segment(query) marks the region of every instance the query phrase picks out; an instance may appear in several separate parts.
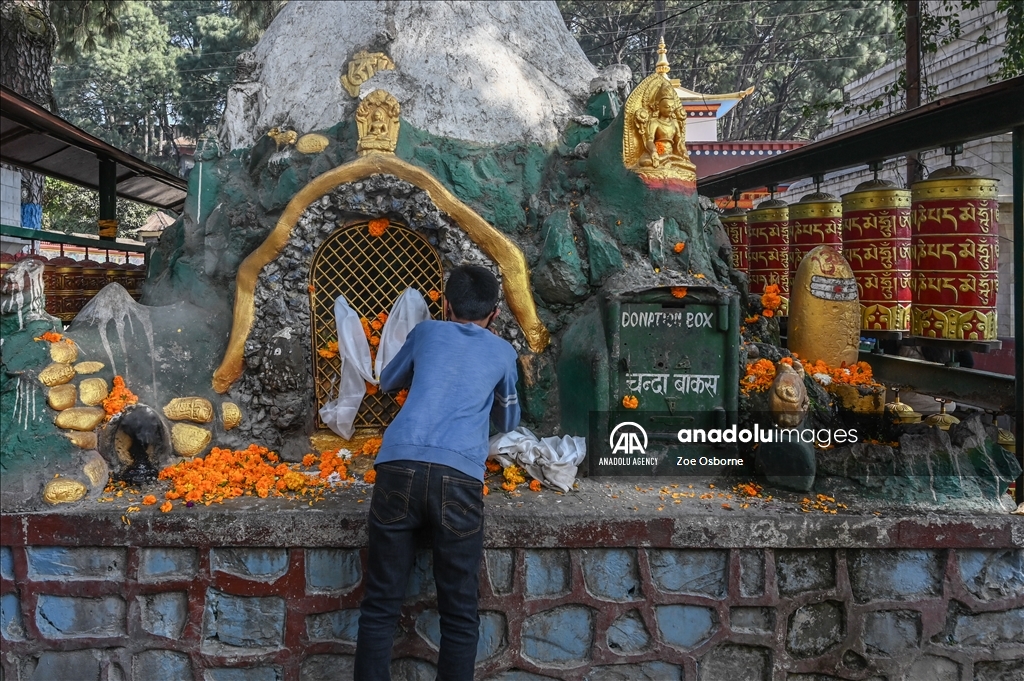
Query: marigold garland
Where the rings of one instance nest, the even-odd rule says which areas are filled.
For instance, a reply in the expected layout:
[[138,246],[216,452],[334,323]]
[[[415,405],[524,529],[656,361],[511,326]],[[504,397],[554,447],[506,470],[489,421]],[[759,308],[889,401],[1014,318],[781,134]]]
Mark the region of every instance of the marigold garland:
[[782,299],[780,295],[780,287],[776,284],[767,285],[761,297],[761,302],[764,309],[763,316],[772,318],[773,314],[769,314],[769,312],[773,313],[779,309],[782,303]]
[[820,360],[804,364],[805,372],[821,384],[827,386],[834,383],[858,386],[880,386],[873,378],[872,370],[869,364],[865,362],[858,362],[851,366],[843,365],[839,367],[833,367]]
[[61,334],[51,331],[43,333],[40,337],[34,337],[34,341],[47,341],[52,343],[61,342],[64,338]]
[[440,291],[436,289],[431,289],[428,293],[428,297],[432,302],[436,302],[440,299],[441,295]]
[[638,396],[627,395],[622,398],[622,404],[624,408],[629,409],[637,409],[639,404]]
[[125,409],[128,405],[132,405],[138,403],[138,397],[126,387],[123,377],[116,375],[113,379],[113,388],[106,398],[102,401],[102,406],[108,420]]
[[683,242],[677,242],[673,247],[673,251],[678,254],[679,253],[683,252],[685,248],[685,243]]
[[376,470],[371,468],[364,473],[363,478],[364,482],[371,484],[375,484],[376,474]]
[[317,350],[318,355],[326,359],[331,359],[337,357],[339,353],[338,341],[332,340],[327,343],[324,347]]
[[373,237],[378,238],[382,236],[390,224],[388,218],[377,218],[369,221],[368,226],[369,234]]
[[769,388],[774,380],[776,372],[774,363],[769,360],[763,358],[747,365],[745,374],[741,382],[741,391],[747,395],[753,392],[760,392]]
[[687,287],[671,287],[671,295],[676,298],[680,299],[684,298],[687,294]]

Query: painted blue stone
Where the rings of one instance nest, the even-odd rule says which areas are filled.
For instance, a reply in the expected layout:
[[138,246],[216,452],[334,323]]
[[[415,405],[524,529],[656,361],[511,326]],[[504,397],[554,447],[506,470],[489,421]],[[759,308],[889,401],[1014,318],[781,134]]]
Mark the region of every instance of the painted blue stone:
[[961,577],[966,588],[974,595],[983,600],[1016,596],[1024,594],[1024,549],[1007,549],[1003,550],[961,550],[957,552]]
[[61,581],[82,579],[95,580],[123,580],[125,576],[126,549],[120,548],[103,548],[85,547],[81,548],[61,547],[31,547],[26,549],[28,572],[31,578],[41,581],[57,580]]
[[9,547],[0,547],[0,577],[10,580],[14,580],[13,569],[13,562],[12,549]]
[[866,613],[862,639],[869,653],[887,656],[897,656],[910,649],[918,647],[921,633],[921,614],[916,611],[879,611]]
[[525,594],[527,598],[534,598],[558,595],[568,592],[570,588],[570,568],[568,551],[563,549],[540,549],[525,551]]
[[226,594],[215,589],[208,589],[203,626],[203,646],[208,649],[218,644],[246,648],[278,648],[283,642],[286,608],[284,599],[277,597],[243,597]]
[[554,677],[544,676],[521,670],[509,670],[499,673],[498,675],[488,678],[487,681],[550,681]]
[[359,609],[349,609],[311,615],[307,616],[307,634],[310,640],[317,641],[335,640],[344,642],[355,643],[357,639],[359,614]]
[[638,577],[637,558],[635,549],[589,549],[581,551],[581,560],[585,585],[590,593],[596,597],[615,601],[631,600],[641,598],[641,585]]
[[21,227],[28,229],[40,230],[42,226],[42,205],[35,203],[26,203],[21,205]]
[[139,596],[138,600],[140,608],[140,620],[143,630],[154,635],[172,639],[177,639],[181,634],[187,621],[188,614],[187,605],[187,594],[183,592],[167,592],[155,594]]
[[77,681],[100,681],[100,660],[96,650],[61,651],[45,651],[39,654],[38,661],[30,681],[64,681],[70,679]]
[[306,577],[307,591],[311,592],[338,591],[345,591],[357,585],[361,579],[361,565],[359,551],[355,549],[346,550],[342,549],[306,549]]
[[848,557],[851,587],[854,595],[861,602],[874,599],[895,600],[914,600],[924,597],[941,595],[945,561],[945,553],[933,550],[863,550],[850,553]]
[[283,675],[280,667],[251,667],[249,668],[215,668],[206,670],[204,681],[281,681]]
[[19,641],[24,640],[24,625],[22,617],[19,596],[15,593],[8,593],[0,597],[0,634],[4,640],[13,641]]
[[661,661],[651,661],[632,664],[619,664],[593,667],[586,677],[587,681],[621,681],[627,679],[631,681],[683,681],[684,677],[683,667]]
[[711,609],[704,607],[688,605],[665,605],[655,607],[655,616],[662,639],[668,644],[689,649],[708,639],[718,628],[717,614]]
[[190,579],[196,575],[198,566],[196,549],[186,548],[145,548],[140,550],[138,577],[139,581],[149,582],[173,579]]
[[260,548],[252,549],[244,548],[216,548],[211,551],[211,569],[249,579],[270,582],[275,581],[286,573],[288,568],[288,554],[286,549]]
[[655,584],[660,590],[673,593],[685,593],[709,596],[713,598],[724,598],[727,590],[727,552],[720,550],[670,550],[649,550],[649,555],[652,577]]
[[608,647],[615,652],[623,654],[635,653],[646,647],[650,641],[650,636],[639,612],[634,610],[624,614],[614,621],[610,626],[607,633],[607,639]]
[[126,605],[124,600],[117,596],[108,596],[100,598],[83,598],[48,595],[39,595],[36,608],[35,621],[38,629],[46,638],[92,638],[121,636],[125,635],[126,618]]
[[159,679],[163,681],[192,681],[193,677],[190,660],[187,654],[165,650],[150,650],[137,654],[133,661],[134,679]]
[[421,598],[431,598],[435,593],[435,586],[432,568],[432,555],[430,551],[425,550],[417,552],[405,594],[407,602]]
[[[502,650],[507,642],[507,631],[505,617],[502,613],[494,612],[480,612],[479,634],[476,657],[476,662],[488,659]],[[421,613],[417,618],[415,625],[417,633],[435,650],[439,649],[441,635],[439,614],[436,610],[430,609]]]
[[485,551],[485,563],[492,590],[499,595],[511,593],[513,586],[513,572],[514,550],[510,549],[494,549]]
[[594,637],[593,614],[590,608],[574,605],[555,608],[533,615],[525,619],[522,626],[522,655],[534,662],[570,666],[582,664],[589,659]]

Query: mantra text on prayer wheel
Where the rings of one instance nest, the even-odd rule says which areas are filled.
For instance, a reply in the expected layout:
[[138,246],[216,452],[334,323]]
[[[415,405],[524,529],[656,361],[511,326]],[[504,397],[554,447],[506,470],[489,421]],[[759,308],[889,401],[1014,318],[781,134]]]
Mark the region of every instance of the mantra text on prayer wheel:
[[913,297],[912,333],[917,336],[957,340],[995,340],[997,333],[996,301],[998,284],[997,180],[977,177],[969,168],[953,166],[934,171],[929,178],[912,185],[912,243],[913,273],[911,285]]
[[872,180],[858,185],[853,192],[842,195],[843,254],[856,276],[860,301],[862,330],[910,331],[910,284],[911,273],[910,242],[911,225],[910,208],[911,199],[910,192],[884,180]]
[[818,246],[827,244],[842,254],[842,204],[835,196],[822,192],[817,192],[803,196],[797,203],[789,205],[790,238],[790,277],[794,280],[800,263],[806,254]]
[[720,220],[728,235],[732,248],[732,267],[737,270],[746,273],[749,265],[748,258],[749,240],[748,242],[747,211],[738,207],[727,210],[721,215]]
[[747,212],[747,218],[749,241],[749,289],[751,294],[761,295],[769,285],[777,285],[782,302],[778,314],[788,315],[790,274],[789,267],[789,204],[777,199],[770,199],[760,203],[757,208]]

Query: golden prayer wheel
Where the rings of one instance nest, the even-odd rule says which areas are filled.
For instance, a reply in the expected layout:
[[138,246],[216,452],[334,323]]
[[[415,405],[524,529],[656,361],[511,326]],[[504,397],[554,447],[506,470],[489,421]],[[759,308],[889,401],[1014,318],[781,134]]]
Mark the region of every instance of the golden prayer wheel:
[[766,287],[773,284],[779,286],[779,294],[783,301],[777,314],[788,315],[790,274],[789,265],[789,204],[777,199],[770,199],[760,203],[757,207],[747,213],[749,247],[748,251],[749,265],[748,273],[750,294],[760,295],[765,292]]
[[862,330],[909,331],[911,297],[910,192],[883,180],[871,180],[858,185],[853,192],[842,195],[843,254],[856,276],[860,301]]
[[747,212],[744,208],[735,207],[725,211],[720,219],[728,235],[732,248],[732,260],[731,264],[734,269],[744,272],[748,272],[748,253],[749,247],[747,221]]
[[147,269],[145,264],[133,265],[126,265],[130,268],[127,272],[127,283],[126,288],[131,296],[136,300],[140,300],[142,292],[143,285],[146,279]]
[[97,262],[90,260],[81,261],[83,282],[83,291],[87,301],[99,293],[100,290],[107,285],[107,274],[105,266]]
[[842,205],[838,198],[828,193],[817,192],[803,196],[800,201],[789,206],[790,234],[790,278],[794,278],[800,263],[805,255],[818,246],[827,244],[842,255]]
[[996,305],[998,278],[997,180],[977,177],[970,168],[952,166],[934,171],[929,178],[912,185],[912,237],[913,271],[911,288],[913,297],[912,333],[916,336],[956,340],[994,340],[997,336],[997,316]]
[[49,261],[44,268],[44,287],[46,298],[46,311],[66,322],[73,320],[87,301],[84,294],[83,285],[82,266],[78,261],[64,256],[60,256]]

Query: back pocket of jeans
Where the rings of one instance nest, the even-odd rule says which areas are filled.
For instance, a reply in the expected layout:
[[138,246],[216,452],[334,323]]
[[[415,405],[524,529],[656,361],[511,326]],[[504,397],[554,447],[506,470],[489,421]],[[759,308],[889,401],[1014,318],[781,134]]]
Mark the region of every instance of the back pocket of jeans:
[[481,531],[483,518],[482,483],[474,480],[462,480],[444,475],[443,483],[442,525],[456,535],[462,537]]
[[407,516],[414,472],[404,468],[381,464],[375,466],[376,478],[371,503],[371,511],[378,521],[384,524],[388,524],[400,521]]

